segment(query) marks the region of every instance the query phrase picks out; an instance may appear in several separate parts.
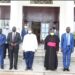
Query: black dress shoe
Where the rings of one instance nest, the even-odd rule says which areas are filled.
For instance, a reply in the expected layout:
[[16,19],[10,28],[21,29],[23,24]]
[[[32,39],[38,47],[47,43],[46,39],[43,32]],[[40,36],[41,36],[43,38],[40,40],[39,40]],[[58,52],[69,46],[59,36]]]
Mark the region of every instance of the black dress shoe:
[[49,70],[49,68],[45,68],[45,70]]
[[24,69],[27,70],[28,70],[28,68]]
[[13,68],[11,67],[8,69],[11,70]]
[[24,70],[34,70],[31,68],[27,68]]
[[31,68],[29,69],[27,70],[34,70]]
[[66,71],[65,67],[63,70],[64,71]]
[[14,67],[15,70],[17,70],[17,67]]
[[1,69],[4,69],[4,65],[1,65]]
[[67,71],[71,71],[68,69],[70,68],[66,69]]

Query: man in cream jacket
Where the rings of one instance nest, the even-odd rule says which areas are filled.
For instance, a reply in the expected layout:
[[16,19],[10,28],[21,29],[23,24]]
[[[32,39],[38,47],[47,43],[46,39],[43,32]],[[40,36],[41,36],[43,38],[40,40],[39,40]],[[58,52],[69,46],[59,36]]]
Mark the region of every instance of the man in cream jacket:
[[23,48],[25,54],[23,55],[25,55],[26,69],[27,70],[32,70],[32,67],[34,58],[34,54],[38,46],[37,38],[35,34],[33,34],[31,29],[29,29],[28,32],[29,33],[24,36],[23,44],[22,48]]

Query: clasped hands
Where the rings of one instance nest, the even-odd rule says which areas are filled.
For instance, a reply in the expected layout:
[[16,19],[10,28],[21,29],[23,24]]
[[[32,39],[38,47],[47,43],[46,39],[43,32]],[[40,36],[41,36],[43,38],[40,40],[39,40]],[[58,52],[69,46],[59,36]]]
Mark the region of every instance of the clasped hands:
[[16,46],[16,43],[11,43],[11,46]]

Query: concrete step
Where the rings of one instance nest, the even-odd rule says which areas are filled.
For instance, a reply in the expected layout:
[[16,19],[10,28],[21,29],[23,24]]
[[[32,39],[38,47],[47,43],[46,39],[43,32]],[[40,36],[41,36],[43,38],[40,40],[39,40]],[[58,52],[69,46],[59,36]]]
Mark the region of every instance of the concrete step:
[[[33,70],[31,71],[26,71],[25,69],[26,67],[25,60],[23,60],[22,56],[20,57],[19,55],[18,62],[18,70],[13,70],[15,69],[9,70],[9,60],[7,57],[4,61],[4,70],[0,70],[0,75],[75,75],[75,61],[72,61],[70,67],[70,72],[66,72],[68,71],[64,72],[62,71],[63,69],[63,65],[62,61],[59,60],[62,60],[59,56],[58,67],[56,71],[47,70],[49,71],[45,70],[44,65],[44,57],[39,57],[39,56],[34,58],[33,66]],[[72,59],[73,59],[73,58],[72,57]]]
[[[45,56],[45,54],[44,45],[42,44],[41,43],[38,47],[37,52],[36,50],[35,56]],[[21,57],[23,54],[23,52],[22,47],[20,47],[19,54]],[[62,56],[61,49],[59,49],[58,56]],[[74,47],[74,52],[72,53],[72,57],[75,57],[75,49]],[[21,44],[21,46],[22,46],[22,45]]]
[[49,71],[51,70],[47,71],[42,71],[44,72],[38,71],[27,71],[15,70],[7,70],[9,71],[3,70],[4,71],[0,70],[0,75],[75,75],[75,72],[69,72],[65,71],[65,72],[58,70],[60,71]]
[[41,49],[42,47],[39,48],[39,49],[35,54],[35,56],[33,64],[33,70],[31,71],[26,71],[25,69],[26,67],[25,60],[23,60],[23,51],[20,50],[18,60],[18,70],[13,70],[15,69],[9,70],[9,60],[7,57],[4,61],[4,70],[1,70],[0,68],[0,75],[75,75],[75,53],[72,54],[72,59],[70,67],[70,72],[66,72],[68,71],[64,72],[62,71],[63,69],[62,54],[60,51],[58,54],[58,67],[56,71],[47,70],[49,71],[45,70],[44,65],[44,57],[45,53],[43,49]]
[[[45,53],[43,52],[44,53],[40,52],[36,52],[35,54],[35,58],[33,59],[40,61],[44,61]],[[58,60],[61,61],[62,61],[62,53],[60,52],[56,55],[58,56]],[[75,54],[74,52],[71,56],[71,61],[75,61]],[[23,52],[21,53],[19,53],[19,58],[21,58],[22,60],[23,56]]]
[[24,72],[20,71],[6,71],[8,72],[4,71],[6,72],[2,71],[4,72],[0,72],[0,75],[75,75],[75,73],[65,72],[37,72],[27,71],[29,72],[25,71]]

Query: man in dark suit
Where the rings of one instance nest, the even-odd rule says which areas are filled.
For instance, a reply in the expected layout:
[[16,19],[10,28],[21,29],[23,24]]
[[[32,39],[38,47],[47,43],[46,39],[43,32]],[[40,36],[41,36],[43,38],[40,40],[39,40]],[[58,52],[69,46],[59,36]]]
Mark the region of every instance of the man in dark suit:
[[[12,69],[14,65],[14,69],[17,69],[17,65],[18,57],[19,45],[21,41],[21,38],[19,33],[17,32],[16,31],[16,27],[13,27],[12,30],[13,31],[9,33],[7,39],[7,41],[9,45],[9,49],[10,61],[10,68],[8,69]],[[14,59],[14,63],[13,61]]]

